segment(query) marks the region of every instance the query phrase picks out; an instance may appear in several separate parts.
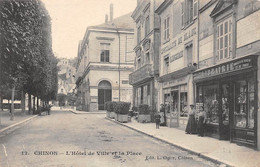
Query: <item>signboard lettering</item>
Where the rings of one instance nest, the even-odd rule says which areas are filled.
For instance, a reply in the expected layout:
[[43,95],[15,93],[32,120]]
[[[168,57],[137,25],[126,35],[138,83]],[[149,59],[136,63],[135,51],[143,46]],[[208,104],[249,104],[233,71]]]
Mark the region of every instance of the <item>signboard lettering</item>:
[[212,67],[208,69],[207,69],[197,72],[194,73],[194,80],[199,79],[216,75],[219,75],[225,73],[234,71],[239,70],[245,69],[254,66],[252,65],[253,61],[252,58],[245,58],[240,60],[239,60],[223,64],[216,67]]

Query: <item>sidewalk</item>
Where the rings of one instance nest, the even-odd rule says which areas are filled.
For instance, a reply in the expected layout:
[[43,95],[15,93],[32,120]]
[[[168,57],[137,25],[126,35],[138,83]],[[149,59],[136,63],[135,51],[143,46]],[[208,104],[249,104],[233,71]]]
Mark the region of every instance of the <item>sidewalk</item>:
[[160,129],[155,129],[155,123],[139,123],[135,120],[132,119],[132,122],[126,123],[121,123],[109,118],[105,118],[110,120],[139,132],[168,143],[172,145],[176,146],[185,150],[199,155],[205,158],[229,165],[229,166],[244,167],[260,167],[260,151],[253,150],[243,146],[239,146],[235,144],[228,141],[223,141],[208,137],[200,137],[196,135],[191,135],[185,134],[185,131],[176,128],[160,127]]
[[28,115],[28,111],[24,116],[21,112],[21,109],[16,109],[14,112],[14,119],[12,122],[10,119],[10,115],[9,111],[6,110],[2,111],[0,109],[0,118],[1,122],[0,127],[0,133],[5,131],[6,130],[18,125],[19,125],[34,118],[35,117],[37,117],[37,115]]
[[94,112],[80,111],[73,109],[69,108],[65,108],[60,110],[68,110],[75,114],[106,114],[106,111],[101,110],[103,111]]

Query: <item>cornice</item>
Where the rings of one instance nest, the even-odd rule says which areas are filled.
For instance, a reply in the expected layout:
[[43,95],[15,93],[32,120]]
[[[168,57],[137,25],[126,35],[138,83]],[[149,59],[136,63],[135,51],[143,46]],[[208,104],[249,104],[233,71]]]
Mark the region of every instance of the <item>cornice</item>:
[[160,15],[168,6],[169,8],[169,5],[174,1],[172,0],[165,0],[155,11],[155,13],[158,13]]

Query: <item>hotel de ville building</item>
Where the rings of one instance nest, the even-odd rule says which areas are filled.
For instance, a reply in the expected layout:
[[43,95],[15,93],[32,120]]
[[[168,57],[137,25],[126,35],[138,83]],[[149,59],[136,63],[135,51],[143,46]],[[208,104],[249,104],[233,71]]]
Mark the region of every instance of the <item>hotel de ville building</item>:
[[99,25],[86,27],[87,29],[82,41],[79,43],[78,50],[78,55],[76,73],[76,85],[77,107],[78,110],[89,111],[91,112],[96,111],[105,110],[105,103],[108,101],[117,101],[132,102],[132,87],[129,83],[129,74],[133,72],[134,66],[133,37],[134,39],[134,22],[131,17],[131,13],[115,18],[113,18],[113,6],[111,3],[110,10],[110,21],[107,14],[105,18],[105,23]]
[[135,32],[136,44],[134,49],[136,54],[135,65],[135,71],[130,74],[130,84],[133,85],[133,97],[134,105],[145,104],[153,105],[159,110],[159,104],[168,104],[169,107],[167,115],[169,119],[173,118],[170,123],[174,122],[173,126],[167,126],[184,130],[187,123],[189,106],[190,104],[194,104],[197,110],[204,108],[207,114],[206,131],[206,136],[228,141],[256,149],[260,149],[260,108],[259,94],[260,84],[259,80],[260,76],[260,61],[259,57],[260,51],[260,1],[254,0],[175,0],[153,1],[143,0],[145,1],[138,1],[137,6],[132,16],[136,23]]

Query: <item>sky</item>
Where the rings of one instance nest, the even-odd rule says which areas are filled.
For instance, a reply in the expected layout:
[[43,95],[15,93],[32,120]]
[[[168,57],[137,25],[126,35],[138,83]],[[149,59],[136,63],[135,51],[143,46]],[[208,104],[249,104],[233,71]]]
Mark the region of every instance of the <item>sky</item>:
[[79,41],[83,39],[86,30],[88,26],[92,26],[104,23],[105,21],[105,15],[108,14],[108,18],[110,18],[109,14],[110,12],[110,4],[113,3],[114,14],[114,18],[115,18],[128,13],[133,12],[136,6],[137,0],[42,0],[44,3],[48,11],[51,18],[52,26],[52,43],[53,51],[56,57],[61,58],[72,58],[77,57],[78,45]]

